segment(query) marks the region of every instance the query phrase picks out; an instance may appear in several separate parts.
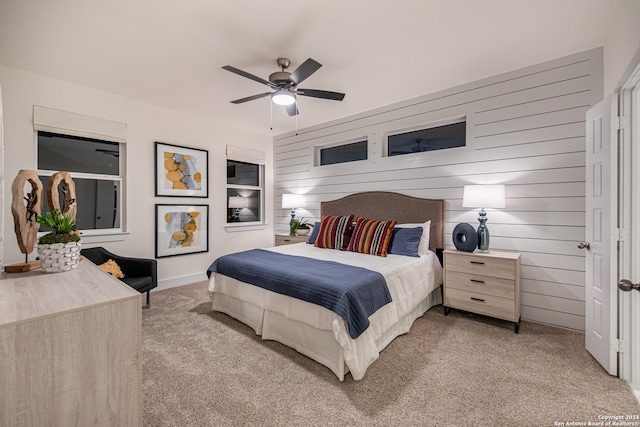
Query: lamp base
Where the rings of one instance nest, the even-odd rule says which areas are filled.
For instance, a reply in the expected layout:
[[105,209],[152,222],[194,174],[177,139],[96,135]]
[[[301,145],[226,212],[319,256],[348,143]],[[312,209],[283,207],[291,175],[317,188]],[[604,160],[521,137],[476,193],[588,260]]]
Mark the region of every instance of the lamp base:
[[479,214],[478,220],[480,224],[477,230],[478,240],[478,248],[480,252],[489,252],[489,246],[490,236],[489,231],[486,225],[487,216],[486,218],[486,213],[483,208]]

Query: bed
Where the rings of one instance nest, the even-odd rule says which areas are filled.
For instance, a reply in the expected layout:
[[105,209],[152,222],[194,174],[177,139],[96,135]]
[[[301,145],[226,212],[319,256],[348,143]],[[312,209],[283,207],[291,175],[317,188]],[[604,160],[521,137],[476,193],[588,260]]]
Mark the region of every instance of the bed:
[[268,256],[293,255],[356,266],[381,274],[386,280],[392,301],[378,309],[368,317],[369,326],[353,338],[353,330],[344,318],[327,308],[248,283],[218,272],[211,272],[209,280],[209,291],[212,301],[212,310],[225,313],[249,326],[265,340],[274,340],[290,347],[329,368],[342,382],[349,371],[355,381],[362,379],[367,369],[379,356],[380,352],[396,337],[409,332],[413,322],[433,306],[441,303],[442,266],[434,250],[444,248],[444,200],[417,198],[392,192],[366,192],[347,196],[340,199],[321,203],[321,215],[339,216],[348,215],[376,220],[395,220],[399,224],[423,225],[428,229],[428,246],[431,250],[422,251],[419,257],[390,254],[385,257],[353,252],[318,248],[311,244],[303,243],[267,248]]

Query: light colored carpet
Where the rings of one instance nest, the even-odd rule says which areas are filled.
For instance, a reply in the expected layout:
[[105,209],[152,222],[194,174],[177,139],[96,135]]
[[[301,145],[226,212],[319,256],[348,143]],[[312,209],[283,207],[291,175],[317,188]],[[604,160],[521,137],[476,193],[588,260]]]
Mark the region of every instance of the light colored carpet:
[[627,383],[607,374],[584,349],[584,334],[523,321],[518,335],[514,334],[512,324],[454,311],[445,318],[441,306],[434,307],[415,323],[409,333],[394,340],[368,370],[363,380],[355,382],[349,374],[342,383],[327,368],[276,342],[262,340],[247,326],[223,314],[212,312],[205,282],[154,292],[151,309],[143,310],[143,390],[144,424],[148,426],[314,426],[554,426],[554,422],[599,422],[599,415],[640,415],[640,407]]

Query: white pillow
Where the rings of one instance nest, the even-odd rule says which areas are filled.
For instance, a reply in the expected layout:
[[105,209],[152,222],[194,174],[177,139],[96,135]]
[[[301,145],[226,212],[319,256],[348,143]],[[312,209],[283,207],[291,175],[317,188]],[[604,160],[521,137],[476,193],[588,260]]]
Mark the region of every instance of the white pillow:
[[417,223],[397,224],[394,228],[409,228],[422,227],[423,229],[418,249],[418,255],[424,255],[428,254],[429,249],[430,237],[430,230],[431,220],[424,223]]

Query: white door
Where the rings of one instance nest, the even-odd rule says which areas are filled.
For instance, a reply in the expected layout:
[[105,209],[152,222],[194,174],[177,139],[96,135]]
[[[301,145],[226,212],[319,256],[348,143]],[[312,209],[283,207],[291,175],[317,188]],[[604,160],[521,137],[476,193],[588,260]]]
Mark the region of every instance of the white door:
[[[626,285],[634,285],[636,290],[640,281],[640,119],[640,66],[638,66],[632,76],[622,88],[620,98],[620,113],[623,117],[619,131],[620,163],[619,181],[620,185],[620,226],[624,231],[625,240],[620,244],[621,254],[620,258],[619,277],[627,281]],[[619,293],[619,335],[623,351],[620,355],[619,377],[630,382],[632,386],[640,390],[640,322],[640,292],[633,290]]]
[[586,348],[611,375],[618,375],[617,347],[617,271],[617,229],[617,163],[617,131],[613,124],[612,120],[617,117],[617,95],[610,95],[587,112],[586,127],[586,242],[582,244],[586,251],[585,334]]

